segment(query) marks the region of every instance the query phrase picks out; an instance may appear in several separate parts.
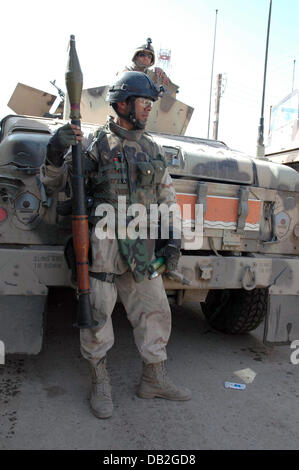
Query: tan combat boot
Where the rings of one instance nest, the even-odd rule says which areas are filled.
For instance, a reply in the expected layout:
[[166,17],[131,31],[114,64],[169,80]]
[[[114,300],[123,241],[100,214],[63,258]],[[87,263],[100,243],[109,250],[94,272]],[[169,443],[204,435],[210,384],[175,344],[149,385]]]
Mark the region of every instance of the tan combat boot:
[[143,371],[140,384],[138,388],[137,395],[141,398],[152,398],[156,397],[168,399],[173,400],[183,401],[191,399],[191,393],[188,389],[183,387],[179,387],[172,383],[172,382],[167,375],[164,361],[159,363],[155,363],[147,364],[143,363]]
[[106,367],[106,356],[98,362],[97,366],[90,365],[91,371],[92,383],[90,395],[90,403],[91,409],[94,415],[98,418],[104,419],[112,416],[113,408],[113,404],[111,394],[111,387],[109,378],[108,373]]

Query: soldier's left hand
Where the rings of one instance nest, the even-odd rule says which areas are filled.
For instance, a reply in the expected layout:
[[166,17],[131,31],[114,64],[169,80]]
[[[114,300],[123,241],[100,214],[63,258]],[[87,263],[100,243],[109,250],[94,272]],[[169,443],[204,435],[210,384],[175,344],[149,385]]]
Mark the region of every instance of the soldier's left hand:
[[168,272],[169,271],[175,271],[177,268],[178,263],[180,255],[180,250],[177,246],[169,244],[167,245],[166,245],[163,251],[163,255],[165,259],[165,264]]
[[170,81],[166,74],[161,68],[157,67],[155,69],[155,73],[156,75],[159,79],[163,85],[168,85]]

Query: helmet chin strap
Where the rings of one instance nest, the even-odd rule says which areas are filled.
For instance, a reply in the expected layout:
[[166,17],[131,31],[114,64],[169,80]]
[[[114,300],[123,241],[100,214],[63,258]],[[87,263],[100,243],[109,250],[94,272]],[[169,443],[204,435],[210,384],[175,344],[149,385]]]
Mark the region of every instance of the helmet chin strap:
[[135,102],[135,98],[133,95],[131,98],[130,96],[131,110],[129,113],[129,122],[133,124],[135,129],[144,129],[146,124],[146,122],[140,121],[140,120],[136,118]]
[[123,114],[119,112],[117,105],[113,107],[118,116],[124,119],[128,122],[132,124],[134,127],[134,129],[140,130],[145,128],[146,124],[146,122],[144,122],[136,118],[135,103],[135,98],[136,97],[132,96],[128,99],[131,105],[131,109],[127,115]]

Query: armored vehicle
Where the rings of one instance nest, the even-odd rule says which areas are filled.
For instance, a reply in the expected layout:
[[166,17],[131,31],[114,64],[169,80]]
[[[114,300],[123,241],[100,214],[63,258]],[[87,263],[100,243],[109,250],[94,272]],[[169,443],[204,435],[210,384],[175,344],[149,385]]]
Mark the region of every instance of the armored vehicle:
[[[182,253],[178,269],[188,284],[163,276],[164,282],[170,301],[180,305],[189,301],[198,302],[208,322],[213,328],[229,334],[248,333],[265,320],[264,342],[285,343],[292,342],[298,333],[299,265],[299,174],[291,168],[264,160],[259,160],[231,149],[224,142],[184,136],[189,111],[184,114],[182,127],[174,132],[173,125],[180,110],[172,103],[168,111],[175,110],[162,131],[157,132],[157,126],[148,131],[163,149],[176,190],[178,205],[191,207],[190,215],[183,215],[183,223],[196,227],[197,208],[202,207],[203,219],[202,238],[195,234],[182,240]],[[36,354],[41,351],[48,291],[53,286],[67,286],[74,287],[70,271],[64,256],[64,246],[71,229],[70,217],[57,213],[57,206],[70,196],[66,193],[48,194],[40,178],[40,170],[44,162],[48,140],[57,129],[65,123],[63,119],[21,115],[7,115],[1,122],[0,149],[0,338],[5,344],[6,352]],[[98,128],[97,124],[82,122],[82,130],[86,135]]]
[[284,164],[294,169],[298,172],[299,172],[299,148],[294,148],[296,149],[291,149],[283,151],[272,153],[267,155],[267,156],[271,162],[272,161],[278,163]]

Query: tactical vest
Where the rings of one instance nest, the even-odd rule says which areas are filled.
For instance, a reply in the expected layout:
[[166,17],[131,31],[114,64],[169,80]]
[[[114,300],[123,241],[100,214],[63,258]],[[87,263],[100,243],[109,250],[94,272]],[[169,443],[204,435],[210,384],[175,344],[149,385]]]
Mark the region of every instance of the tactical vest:
[[[153,257],[155,246],[155,240],[148,237],[146,239],[118,238],[117,218],[118,196],[125,196],[127,208],[132,204],[137,203],[143,204],[149,215],[150,205],[157,203],[157,189],[163,177],[167,165],[163,156],[157,152],[157,148],[151,139],[143,134],[138,141],[122,139],[115,134],[106,131],[101,132],[94,144],[96,148],[93,152],[97,157],[99,163],[97,171],[91,177],[92,186],[93,204],[90,217],[91,223],[96,224],[99,218],[95,216],[96,207],[102,203],[108,203],[116,209],[116,236],[118,240],[120,250],[127,262],[137,282],[141,281],[147,273],[147,268]],[[127,227],[133,216],[128,216],[125,222]]]

